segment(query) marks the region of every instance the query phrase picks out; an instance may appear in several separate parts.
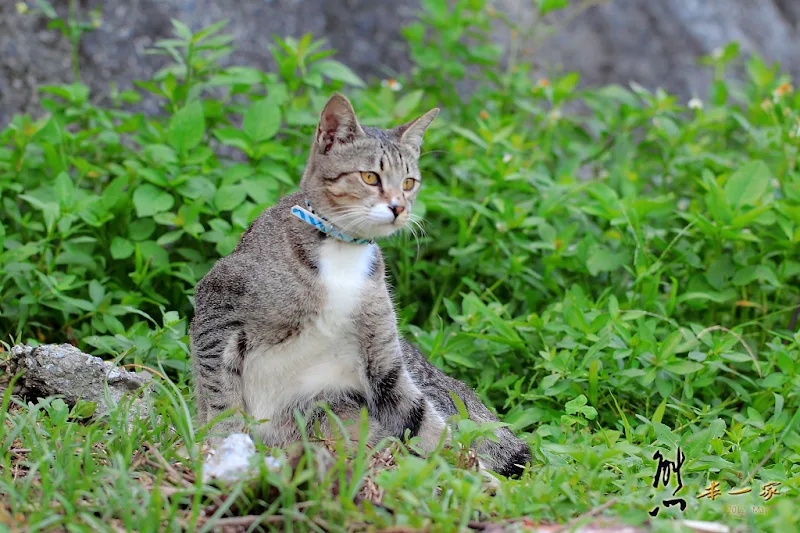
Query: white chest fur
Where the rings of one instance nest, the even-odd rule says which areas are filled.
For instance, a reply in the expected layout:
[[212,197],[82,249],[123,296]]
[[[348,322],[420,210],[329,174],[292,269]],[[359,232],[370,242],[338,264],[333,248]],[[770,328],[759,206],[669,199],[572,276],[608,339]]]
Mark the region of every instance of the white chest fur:
[[[375,245],[350,245],[330,238],[323,243],[320,254],[319,275],[326,294],[323,306],[314,320],[309,322],[295,338],[278,346],[254,351],[246,360],[243,375],[244,396],[248,414],[258,419],[272,419],[296,402],[315,397],[325,391],[348,389],[363,390],[359,377],[361,361],[352,316],[357,308],[375,256]],[[256,430],[268,442],[279,442],[281,438],[278,424],[266,423]]]

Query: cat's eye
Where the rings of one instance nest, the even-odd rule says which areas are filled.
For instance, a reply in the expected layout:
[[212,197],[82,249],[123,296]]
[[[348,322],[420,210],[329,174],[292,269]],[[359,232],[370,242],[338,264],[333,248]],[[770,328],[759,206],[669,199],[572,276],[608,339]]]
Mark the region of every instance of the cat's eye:
[[369,185],[375,185],[379,182],[379,178],[377,174],[373,172],[360,172],[361,177],[364,182]]
[[416,179],[412,178],[406,178],[402,183],[402,187],[404,191],[409,191],[414,188],[416,181]]

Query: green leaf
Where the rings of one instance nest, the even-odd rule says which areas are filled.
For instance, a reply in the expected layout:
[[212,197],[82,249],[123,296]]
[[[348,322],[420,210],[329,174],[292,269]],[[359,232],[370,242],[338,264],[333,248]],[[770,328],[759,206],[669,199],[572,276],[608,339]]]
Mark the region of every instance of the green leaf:
[[102,284],[95,280],[91,280],[89,284],[89,292],[90,298],[93,304],[98,305],[102,300],[105,295],[105,289]]
[[169,21],[173,24],[173,29],[176,35],[186,40],[191,40],[193,36],[190,28],[184,23],[177,19],[172,19]]
[[240,239],[241,235],[237,233],[233,233],[224,236],[216,245],[216,249],[220,256],[227,256],[234,250]]
[[659,353],[659,360],[666,360],[673,356],[676,352],[683,338],[680,331],[674,331],[662,342]]
[[69,206],[72,202],[74,187],[73,182],[69,175],[65,172],[61,172],[57,177],[55,181],[55,187],[59,200],[60,206]]
[[310,70],[312,72],[316,72],[330,79],[343,82],[356,87],[365,87],[366,85],[363,80],[359,77],[348,67],[338,61],[330,60],[324,60],[313,64]]
[[275,179],[265,175],[258,174],[244,179],[243,184],[248,195],[256,202],[261,204],[273,202],[278,193],[279,185]]
[[476,133],[470,130],[461,127],[455,126],[451,126],[452,130],[484,149],[488,148],[488,146],[484,140],[479,137]]
[[252,85],[260,83],[262,79],[262,74],[258,69],[247,67],[235,66],[229,68],[214,76],[209,80],[208,84],[212,86],[222,86],[238,84],[248,85]]
[[561,377],[559,374],[551,374],[544,377],[539,383],[542,389],[542,391],[546,391],[554,386],[558,382]]
[[271,98],[267,97],[257,101],[250,105],[244,116],[243,129],[246,134],[256,143],[272,138],[278,132],[281,122],[281,112],[280,107],[273,102]]
[[582,394],[572,400],[568,401],[565,405],[565,409],[568,414],[574,414],[580,411],[581,408],[587,404],[587,399],[585,395]]
[[450,389],[448,392],[453,402],[456,407],[458,415],[465,420],[469,419],[469,414],[467,409],[464,403],[458,395]]
[[134,245],[128,240],[122,237],[115,236],[112,241],[110,249],[111,256],[115,259],[119,260],[129,258],[134,251]]
[[174,198],[168,193],[150,184],[143,184],[138,187],[133,195],[133,201],[138,217],[143,218],[167,211],[174,205]]
[[628,253],[625,249],[618,252],[614,252],[609,248],[597,245],[593,247],[590,252],[586,262],[587,269],[592,276],[596,275],[602,272],[609,272],[617,270],[628,262]]
[[421,4],[423,8],[440,19],[446,17],[448,14],[448,10],[449,8],[447,0],[421,0]]
[[97,406],[97,402],[92,402],[81,400],[79,400],[73,408],[70,414],[71,418],[89,418],[95,413]]
[[668,398],[666,396],[659,405],[655,411],[651,420],[654,423],[661,423],[664,415]]
[[661,423],[652,423],[658,441],[667,446],[672,450],[676,449],[680,443],[680,437],[674,434],[669,427]]
[[252,156],[253,152],[251,140],[247,134],[244,131],[233,128],[221,128],[213,131],[213,135],[222,143],[239,149],[249,156]]
[[216,193],[214,197],[214,203],[220,211],[230,211],[242,204],[246,198],[247,192],[246,187],[236,184],[238,185],[227,185],[220,188]]
[[540,12],[543,15],[555,10],[563,9],[569,6],[569,0],[537,0]]
[[705,368],[703,364],[692,361],[687,360],[683,360],[683,361],[667,363],[664,367],[667,370],[677,374],[682,375],[694,373],[699,371]]
[[174,114],[170,122],[167,134],[167,139],[170,145],[179,153],[184,154],[196,146],[202,141],[205,130],[205,120],[202,104],[198,101],[194,101]]
[[408,93],[404,96],[395,104],[394,115],[399,118],[406,117],[418,107],[424,94],[423,90],[417,90]]
[[728,202],[735,208],[745,205],[756,205],[768,190],[772,176],[768,166],[762,160],[757,160],[746,163],[729,177],[725,185],[724,190]]
[[582,426],[586,426],[588,424],[587,421],[582,418],[577,417],[570,415],[561,415],[561,422],[566,425],[571,426],[576,423]]
[[47,18],[54,19],[58,18],[58,14],[52,6],[50,2],[46,0],[36,0],[37,6]]
[[443,353],[444,359],[451,363],[455,365],[473,369],[480,368],[478,364],[473,360],[466,356],[455,352],[448,352]]
[[194,176],[177,189],[180,194],[189,199],[210,198],[216,193],[216,186],[209,180],[201,176]]
[[162,246],[151,240],[147,240],[138,244],[142,256],[146,262],[150,262],[153,268],[158,268],[166,266],[169,264],[169,254]]
[[[585,395],[581,394],[576,398],[570,401],[565,404],[565,409],[568,415],[577,414],[581,414],[586,418],[591,420],[597,416],[597,412],[594,407],[587,405],[587,399]],[[562,415],[562,420],[563,420],[566,415]]]
[[184,232],[183,230],[176,230],[174,231],[168,232],[163,235],[156,240],[157,244],[164,246],[173,243],[179,239],[183,236]]

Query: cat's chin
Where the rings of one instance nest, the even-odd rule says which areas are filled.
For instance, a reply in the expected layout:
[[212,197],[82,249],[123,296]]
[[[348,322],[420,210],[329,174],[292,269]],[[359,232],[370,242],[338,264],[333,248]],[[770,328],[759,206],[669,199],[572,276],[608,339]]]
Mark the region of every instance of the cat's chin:
[[406,224],[397,224],[389,222],[390,223],[383,223],[373,224],[365,233],[369,234],[364,236],[371,239],[384,238],[400,231],[404,228]]

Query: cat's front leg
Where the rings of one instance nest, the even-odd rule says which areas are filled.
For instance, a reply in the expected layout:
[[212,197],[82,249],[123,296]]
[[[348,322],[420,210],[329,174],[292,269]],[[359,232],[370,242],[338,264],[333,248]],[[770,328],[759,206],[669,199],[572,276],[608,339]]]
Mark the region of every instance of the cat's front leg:
[[373,301],[364,306],[361,324],[367,324],[360,334],[363,361],[361,378],[370,419],[375,419],[386,434],[402,439],[408,429],[411,437],[419,436],[424,450],[430,451],[436,448],[443,438],[447,444],[448,436],[445,420],[426,397],[414,381],[406,368],[396,326],[396,318],[387,297],[385,301]]
[[[201,321],[193,324],[192,339],[192,346],[198,423],[208,424],[227,410],[244,408],[241,368],[247,347],[247,340],[240,321],[233,320],[220,325],[205,324]],[[209,434],[208,440],[212,446],[217,446],[228,434],[244,432],[245,424],[241,413],[234,414],[215,423]]]
[[365,385],[368,389],[367,402],[370,418],[376,420],[386,434],[402,439],[408,430],[410,438],[420,436],[422,449],[427,452],[434,450],[441,442],[448,443],[448,435],[445,421],[412,380],[402,360],[386,353],[378,355],[374,352],[367,357],[390,359],[388,365],[376,364],[375,360],[365,375]]

